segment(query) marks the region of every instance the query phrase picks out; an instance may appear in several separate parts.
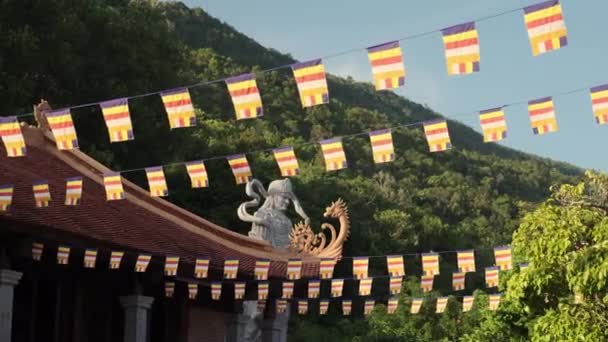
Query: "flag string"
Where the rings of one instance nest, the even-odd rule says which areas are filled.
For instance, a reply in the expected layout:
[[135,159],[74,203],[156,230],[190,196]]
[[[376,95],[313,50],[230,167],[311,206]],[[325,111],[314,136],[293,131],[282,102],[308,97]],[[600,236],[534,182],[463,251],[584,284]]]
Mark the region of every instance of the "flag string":
[[[477,18],[470,21],[478,22],[487,20],[506,15],[522,10],[526,7],[524,6]],[[396,39],[396,41],[403,41],[410,40],[441,32],[442,28],[404,36]],[[357,47],[323,56],[318,58],[325,60],[364,50],[368,47]],[[199,82],[193,84],[182,86],[182,88],[193,88],[224,82],[231,77],[225,77],[223,78]],[[259,75],[291,67],[294,64],[292,63],[252,72]],[[124,97],[127,99],[135,99],[158,95],[165,90],[160,90]],[[65,108],[76,109],[95,106],[105,101],[98,101],[88,103],[63,107]],[[33,112],[15,115],[17,118],[33,116]]]

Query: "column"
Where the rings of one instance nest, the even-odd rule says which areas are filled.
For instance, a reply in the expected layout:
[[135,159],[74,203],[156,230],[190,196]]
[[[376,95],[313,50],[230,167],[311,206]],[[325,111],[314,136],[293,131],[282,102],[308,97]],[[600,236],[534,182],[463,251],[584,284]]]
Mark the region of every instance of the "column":
[[120,303],[124,310],[124,316],[125,320],[124,327],[124,342],[147,342],[149,333],[149,314],[154,298],[137,295],[120,297]]
[[289,316],[289,310],[284,313],[277,313],[275,317],[271,319],[264,320],[262,324],[262,342],[287,342],[287,335]]
[[7,269],[0,269],[0,341],[11,342],[12,316],[14,301],[14,287],[18,284],[20,279],[21,279],[22,273]]

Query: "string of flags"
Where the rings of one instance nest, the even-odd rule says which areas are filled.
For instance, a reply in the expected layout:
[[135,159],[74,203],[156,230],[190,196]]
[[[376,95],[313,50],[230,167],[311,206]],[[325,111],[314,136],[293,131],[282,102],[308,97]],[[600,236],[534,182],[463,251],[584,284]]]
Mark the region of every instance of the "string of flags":
[[[282,299],[293,299],[295,281],[306,281],[308,299],[320,298],[322,280],[328,281],[330,292],[330,298],[342,298],[346,280],[355,283],[357,296],[366,297],[371,295],[375,279],[389,278],[389,293],[393,296],[401,293],[403,279],[406,274],[405,270],[404,255],[385,255],[387,275],[369,276],[369,257],[365,256],[352,257],[352,278],[334,278],[334,269],[338,261],[333,258],[324,258],[320,260],[318,279],[302,279],[302,259],[288,259],[285,278],[282,282]],[[211,281],[212,299],[219,300],[224,286],[232,286],[234,298],[240,299],[244,298],[246,281],[239,279],[239,259],[225,259],[223,263],[223,281]],[[500,272],[513,269],[511,250],[509,246],[494,247],[495,266],[484,267],[486,289],[497,288]],[[457,250],[457,272],[452,273],[452,290],[461,291],[465,289],[465,274],[476,272],[475,257],[475,250]],[[420,288],[424,294],[434,289],[434,277],[440,274],[439,261],[439,252],[421,253],[422,273],[420,280]],[[270,259],[256,259],[252,280],[246,282],[257,284],[257,299],[267,299],[269,292],[269,279]],[[209,272],[210,258],[197,258],[192,277],[199,280],[207,279]],[[177,277],[180,263],[180,256],[164,256],[164,276]],[[97,265],[98,249],[86,248],[84,252],[83,267],[94,269]],[[133,269],[138,273],[146,272],[153,256],[146,253],[139,253]],[[65,245],[58,245],[56,255],[56,262],[61,265],[68,264],[72,247]],[[125,251],[111,250],[108,268],[114,270],[121,268]],[[32,259],[40,262],[45,247],[43,243],[35,242],[32,245]],[[520,263],[518,269],[523,270],[528,267],[528,263]]]
[[[254,72],[222,79],[214,80],[189,86],[65,108],[46,113],[60,149],[78,148],[78,142],[71,116],[70,109],[98,105],[101,109],[108,131],[110,142],[121,142],[133,140],[134,136],[128,103],[129,99],[155,95],[160,95],[165,108],[170,129],[196,126],[196,119],[189,88],[220,82],[225,82],[233,104],[237,120],[261,117],[264,113],[262,101]],[[522,10],[533,54],[535,56],[567,46],[567,32],[559,0],[550,0],[534,5],[517,9]],[[448,75],[471,74],[480,70],[480,44],[476,27],[474,21],[432,31],[426,33],[441,32]],[[402,52],[399,41],[409,39],[406,37],[399,40],[385,43],[366,48],[376,90],[394,89],[404,85],[406,74]],[[304,108],[329,103],[329,94],[322,57],[309,61],[286,65],[270,69],[291,68],[296,82],[301,102]],[[18,156],[24,145],[14,141],[7,148],[14,156]],[[14,130],[17,117],[4,118],[12,124]],[[18,116],[31,116],[32,113]]]
[[[358,296],[365,297],[363,311],[366,316],[373,311],[378,299],[371,297],[373,280],[380,277],[368,277],[369,257],[352,257],[353,278],[333,279],[333,269],[337,262],[336,259],[326,258],[321,260],[320,279],[307,279],[306,298],[294,298],[295,281],[302,280],[302,259],[289,259],[280,297],[275,299],[277,313],[285,312],[289,302],[297,303],[298,314],[307,314],[311,300],[318,300],[320,314],[326,314],[331,300],[342,301],[343,315],[349,315],[352,309],[352,299],[342,297],[346,280],[350,279],[358,282]],[[210,281],[210,292],[212,300],[220,300],[224,294],[231,293],[234,299],[241,300],[245,298],[247,281],[237,279],[239,259],[225,259],[224,264],[224,281]],[[403,278],[405,271],[402,255],[386,255],[387,270],[390,278],[389,288],[390,296],[387,301],[387,312],[391,314],[395,313],[399,304]],[[265,310],[265,300],[269,300],[270,284],[268,280],[268,273],[271,263],[269,259],[258,259],[255,264],[254,275],[256,287],[255,298],[261,302],[258,309]],[[512,269],[510,246],[494,247],[496,266],[485,268],[487,288],[497,287],[499,271]],[[455,291],[464,290],[464,273],[475,272],[474,250],[457,251],[458,272],[453,275]],[[421,288],[423,292],[431,292],[434,275],[439,274],[438,263],[438,253],[426,253],[421,255],[423,262],[423,274],[421,278]],[[164,256],[164,274],[168,277],[178,276],[180,256]],[[194,279],[206,279],[209,271],[209,258],[200,258],[195,261]],[[97,267],[98,249],[85,248],[83,259],[83,268],[93,268]],[[72,247],[65,245],[58,245],[56,256],[56,262],[61,265],[68,265]],[[141,253],[136,256],[135,272],[146,272],[153,255]],[[109,261],[109,269],[115,270],[120,268],[125,252],[112,250]],[[32,245],[32,259],[41,262],[45,245],[35,241]],[[187,282],[188,298],[195,300],[199,294],[199,282]],[[418,314],[425,298],[415,298],[411,297],[410,314]],[[470,311],[474,302],[474,296],[450,296],[462,298],[462,312]],[[176,287],[176,280],[166,280],[165,285],[165,296],[170,298],[174,296]],[[437,297],[435,313],[443,313],[450,297]],[[501,294],[489,294],[489,310],[496,310],[500,302]],[[329,280],[330,298],[320,298],[322,280]],[[518,265],[520,270],[526,269],[529,264],[523,263]]]

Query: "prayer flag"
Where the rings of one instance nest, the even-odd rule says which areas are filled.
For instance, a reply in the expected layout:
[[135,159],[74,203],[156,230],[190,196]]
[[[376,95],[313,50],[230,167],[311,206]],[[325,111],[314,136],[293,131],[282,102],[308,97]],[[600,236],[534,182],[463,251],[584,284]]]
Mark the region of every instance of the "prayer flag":
[[175,282],[165,282],[165,297],[170,298],[171,298],[174,296],[175,288]]
[[165,267],[164,271],[166,276],[174,276],[177,274],[179,263],[180,258],[177,256],[166,256],[165,259]]
[[320,280],[309,280],[308,283],[308,298],[318,298],[320,291]]
[[365,278],[359,280],[359,296],[369,296],[371,293],[372,288],[373,278]]
[[463,250],[457,252],[457,257],[458,267],[459,271],[465,273],[470,272],[474,272],[476,271],[474,250]]
[[391,277],[401,277],[405,275],[403,256],[401,255],[394,255],[392,256],[387,256],[387,266],[388,272]]
[[257,310],[259,313],[263,313],[265,311],[266,305],[266,300],[258,300],[257,303]]
[[394,314],[396,311],[398,307],[399,299],[398,297],[393,297],[388,300],[387,309],[387,313],[390,314]]
[[239,263],[239,259],[226,259],[224,263],[224,278],[227,279],[236,279],[238,271]]
[[[592,103],[592,107],[595,119],[598,125],[603,125],[608,123],[608,84],[598,86],[590,89],[590,94]],[[0,130],[2,129],[1,122],[0,124]]]
[[84,261],[84,267],[87,268],[94,268],[96,263],[97,253],[98,253],[96,249],[87,249],[85,250]]
[[489,309],[492,311],[498,310],[497,309],[501,301],[502,295],[503,294],[490,294],[489,297]]
[[277,299],[276,302],[276,307],[277,313],[285,313],[287,309],[287,301],[283,299]]
[[502,247],[498,247],[494,248],[494,250],[496,265],[502,270],[508,270],[512,269],[512,261],[511,248],[508,246],[504,246]]
[[529,100],[528,106],[529,116],[534,135],[541,135],[552,132],[558,131],[558,126],[555,115],[554,105],[551,97],[530,101]]
[[298,314],[299,314],[303,315],[307,313],[308,309],[308,301],[304,299],[300,299],[299,301],[298,299]]
[[474,72],[478,72],[480,68],[480,52],[478,35],[474,22],[470,22],[442,29],[448,75],[470,74]]
[[189,283],[188,286],[188,295],[189,299],[196,299],[198,294],[198,284],[194,283]]
[[203,161],[195,161],[186,163],[186,169],[191,181],[191,188],[199,188],[208,187],[209,185],[208,177],[205,165]]
[[371,65],[374,82],[376,90],[393,89],[403,86],[405,83],[406,72],[403,63],[402,52],[398,41],[394,41],[367,48],[368,56]]
[[485,277],[486,285],[488,288],[497,287],[499,282],[499,267],[495,266],[493,267],[486,267],[485,270]]
[[267,299],[269,291],[269,282],[267,281],[261,281],[257,283],[258,291],[258,299]]
[[67,150],[78,149],[78,143],[77,136],[69,108],[46,112],[46,115],[48,122],[55,139],[58,150]]
[[268,275],[270,264],[270,260],[268,259],[257,259],[256,262],[254,271],[255,279],[258,280],[266,280],[268,279]]
[[292,147],[287,147],[283,148],[274,149],[273,153],[283,177],[286,177],[299,175],[299,164]]
[[302,259],[290,259],[288,260],[287,269],[287,278],[291,280],[297,280],[301,278],[302,263]]
[[426,138],[431,152],[438,152],[448,150],[452,147],[447,124],[447,121],[443,120],[437,120],[433,121],[429,121],[424,123],[424,129]]
[[83,177],[73,177],[66,180],[66,190],[65,205],[71,206],[75,206],[80,204],[82,195],[83,181]]
[[288,299],[292,298],[293,294],[294,286],[294,282],[292,281],[285,281],[283,282],[282,293],[282,298],[287,299]]
[[392,134],[391,129],[384,129],[382,130],[373,131],[369,133],[373,156],[374,162],[377,164],[382,163],[391,162],[395,160],[395,156],[392,138]]
[[423,299],[421,298],[412,298],[412,300],[410,312],[412,314],[418,314],[420,311],[421,306],[423,302]]
[[0,212],[7,211],[8,211],[12,203],[14,188],[12,184],[9,184],[5,185],[0,185]]
[[489,109],[480,112],[479,118],[481,127],[483,132],[484,142],[496,142],[505,139],[507,136],[507,128],[505,116],[502,107],[499,108]]
[[112,269],[119,269],[120,267],[121,262],[124,255],[124,252],[120,251],[112,251],[111,254],[109,268]]
[[128,102],[128,98],[121,98],[100,103],[103,115],[109,134],[110,142],[122,142],[132,140],[134,139],[133,129],[130,117]]
[[36,261],[40,261],[41,259],[44,247],[45,246],[41,243],[37,243],[36,242],[32,243],[32,259]]
[[143,273],[141,272],[146,272],[148,266],[151,260],[151,255],[141,254],[139,254],[137,260],[136,259],[135,271],[138,272]]
[[194,274],[196,278],[207,278],[209,265],[209,258],[197,258],[195,264],[195,269]]
[[422,262],[423,274],[427,276],[433,276],[439,274],[439,257],[438,253],[423,253],[422,256]]
[[51,202],[51,197],[49,189],[48,181],[43,180],[41,181],[34,182],[33,187],[33,191],[35,200],[35,204],[37,208],[48,207],[50,200]]
[[246,283],[244,282],[235,282],[234,285],[234,298],[238,300],[243,299],[245,295],[246,287]]
[[103,175],[107,201],[116,200],[121,200],[125,198],[125,193],[123,187],[121,178],[120,173],[114,172],[110,172]]
[[331,279],[333,276],[334,267],[336,262],[334,258],[322,258],[320,262],[320,275],[321,279]]
[[212,282],[211,285],[211,296],[213,300],[219,300],[221,295],[222,289],[222,283],[220,282]]
[[257,86],[254,73],[240,75],[227,79],[226,82],[235,110],[237,120],[260,117],[263,116],[263,110],[261,98]]
[[168,196],[168,190],[163,169],[162,166],[155,167],[145,168],[145,170],[149,185],[150,195],[154,197],[161,197]]
[[63,265],[68,264],[69,257],[70,251],[70,247],[62,245],[61,244],[58,248],[57,253],[57,263]]
[[304,108],[314,106],[316,105],[329,103],[328,88],[325,75],[325,71],[321,59],[317,59],[306,62],[293,64],[292,68],[297,85],[302,105]]
[[472,296],[464,296],[463,299],[463,306],[462,310],[463,312],[467,312],[470,311],[473,305],[474,301],[474,297]]
[[179,89],[167,90],[160,93],[163,102],[167,113],[170,126],[171,129],[178,128],[196,126],[196,119],[194,110],[189,92],[187,88],[177,88]]
[[366,299],[364,305],[364,314],[367,315],[371,314],[374,308],[375,304],[375,300],[371,299]]
[[343,315],[350,315],[352,307],[352,300],[348,299],[344,299],[342,302],[342,305]]
[[395,277],[390,277],[389,290],[391,294],[398,294],[401,292],[402,284],[402,278],[401,276],[397,276]]
[[543,53],[558,49],[567,45],[567,30],[564,22],[561,5],[558,0],[552,0],[529,6],[524,8],[524,18],[528,33],[533,55],[536,56]]
[[6,151],[8,157],[20,157],[26,155],[26,146],[20,125],[17,119],[14,115],[10,117],[0,117],[0,136],[2,140],[5,147]]
[[452,286],[453,284],[453,290],[456,291],[464,290],[465,288],[465,277],[466,273],[462,272],[458,273],[453,273]]
[[434,276],[432,275],[423,275],[421,278],[421,288],[423,292],[428,292],[432,291],[433,287]]
[[436,313],[442,313],[444,312],[447,305],[448,299],[448,297],[439,297],[437,298],[436,307]]
[[252,176],[252,172],[251,171],[246,157],[243,153],[239,155],[235,155],[227,157],[229,164],[231,168],[237,184],[244,184],[251,180]]
[[319,305],[319,311],[320,315],[326,315],[328,310],[329,302],[329,300],[327,299],[321,299]]
[[367,278],[368,276],[368,272],[369,258],[367,257],[353,257],[352,266],[353,264],[353,274],[356,279],[360,279]]
[[344,280],[345,279],[332,279],[331,282],[331,297],[341,297],[342,295]]
[[343,169],[347,167],[347,163],[345,154],[343,148],[341,138],[333,138],[320,141],[321,146],[324,158],[327,171],[333,171]]

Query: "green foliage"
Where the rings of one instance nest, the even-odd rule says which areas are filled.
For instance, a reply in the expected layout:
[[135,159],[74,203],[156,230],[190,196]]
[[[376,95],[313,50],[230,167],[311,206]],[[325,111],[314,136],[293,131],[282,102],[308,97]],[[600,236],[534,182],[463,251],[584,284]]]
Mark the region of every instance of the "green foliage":
[[[444,153],[430,154],[420,127],[414,126],[393,130],[397,161],[384,165],[374,165],[367,136],[350,137],[343,140],[350,168],[337,172],[326,172],[317,140],[437,118],[439,114],[390,92],[377,91],[370,85],[328,75],[331,103],[302,110],[291,71],[284,69],[257,75],[266,114],[263,118],[235,122],[233,108],[224,84],[213,80],[294,62],[291,57],[266,48],[199,9],[189,9],[182,4],[139,0],[81,0],[77,1],[9,0],[0,2],[0,91],[4,97],[0,105],[1,113],[22,114],[43,96],[55,107],[73,105],[189,85],[199,122],[196,128],[170,130],[158,95],[130,100],[135,141],[110,145],[99,108],[94,106],[72,110],[82,149],[116,170],[136,168],[295,145],[302,175],[294,178],[295,188],[316,228],[326,205],[341,196],[351,210],[352,232],[345,255],[378,255],[488,247],[509,242],[521,218],[549,196],[551,184],[573,182],[581,171],[571,166],[535,157],[493,144],[484,144],[479,134],[464,125],[450,121],[449,126],[455,149]],[[410,315],[406,304],[410,296],[420,296],[418,278],[408,279],[397,315],[387,315],[379,308],[368,320],[343,318],[336,311],[326,317],[293,318],[289,340],[298,341],[452,341],[464,336],[470,341],[520,339],[527,334],[527,318],[554,311],[557,320],[566,322],[561,309],[562,298],[575,289],[589,298],[606,290],[606,222],[599,209],[607,198],[591,203],[592,207],[560,207],[553,202],[545,204],[524,220],[521,231],[515,235],[516,253],[533,264],[530,271],[514,274],[508,286],[512,302],[494,314],[480,307],[462,315],[457,301],[452,298],[445,314],[434,314],[433,300],[439,293],[431,294],[420,315]],[[171,201],[235,231],[246,232],[249,227],[238,220],[234,210],[245,198],[243,188],[236,186],[225,159],[217,158],[206,161],[211,188],[192,190],[183,166],[176,165],[166,168]],[[266,183],[280,175],[271,153],[261,152],[248,155],[255,176]],[[579,200],[576,190],[593,199],[599,190],[568,188],[573,201]],[[130,179],[146,187],[143,171],[124,174]],[[437,279],[439,289],[449,288],[449,276]],[[545,334],[541,318],[531,331]],[[412,261],[407,274],[417,274],[419,265]],[[384,266],[372,265],[378,274],[384,274]],[[443,271],[454,261],[442,260]]]

